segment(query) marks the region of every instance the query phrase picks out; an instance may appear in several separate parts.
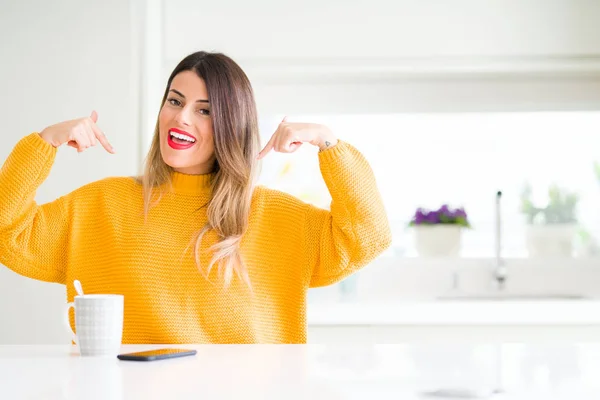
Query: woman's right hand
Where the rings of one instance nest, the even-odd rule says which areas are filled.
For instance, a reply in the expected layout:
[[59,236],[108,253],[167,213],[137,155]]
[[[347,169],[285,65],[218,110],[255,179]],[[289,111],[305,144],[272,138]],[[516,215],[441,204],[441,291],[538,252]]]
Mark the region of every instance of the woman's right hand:
[[55,147],[58,147],[65,143],[81,152],[92,146],[95,146],[98,142],[110,153],[114,154],[115,150],[109,142],[104,134],[96,124],[98,117],[96,111],[93,111],[91,116],[63,122],[45,128],[40,134],[43,140]]

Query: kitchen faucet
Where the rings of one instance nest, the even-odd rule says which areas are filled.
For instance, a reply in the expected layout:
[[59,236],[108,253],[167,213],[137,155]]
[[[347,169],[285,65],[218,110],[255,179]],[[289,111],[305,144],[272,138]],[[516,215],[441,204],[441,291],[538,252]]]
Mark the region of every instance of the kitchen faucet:
[[496,194],[495,211],[495,249],[494,272],[493,281],[497,289],[504,289],[505,284],[507,277],[507,269],[501,255],[502,244],[501,215],[501,202],[502,192],[498,191]]

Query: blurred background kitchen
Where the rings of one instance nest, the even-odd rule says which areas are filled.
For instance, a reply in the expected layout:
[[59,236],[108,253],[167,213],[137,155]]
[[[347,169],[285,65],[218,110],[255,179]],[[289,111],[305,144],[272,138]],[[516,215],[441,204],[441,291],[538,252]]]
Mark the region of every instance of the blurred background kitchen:
[[[51,175],[38,192],[37,202],[48,202],[88,182],[114,175],[136,175],[147,151],[167,77],[181,57],[198,50],[222,51],[238,61],[255,87],[263,141],[270,137],[281,118],[324,123],[363,152],[374,170],[392,224],[394,239],[392,248],[364,269],[339,284],[309,292],[309,342],[341,341],[396,342],[412,338],[480,336],[510,338],[513,333],[570,332],[582,337],[600,337],[600,166],[600,2],[592,0],[464,0],[446,1],[388,0],[266,1],[139,0],[75,1],[4,1],[0,3],[1,79],[0,107],[3,113],[0,153],[2,163],[20,138],[51,124],[98,111],[99,123],[118,152],[112,157],[98,147],[81,155],[62,147]],[[63,326],[64,286],[28,280],[5,268],[0,269],[0,343],[67,343],[70,337]],[[320,207],[328,207],[330,198],[320,176],[315,149],[305,148],[293,155],[272,154],[264,160],[261,184],[289,192]]]

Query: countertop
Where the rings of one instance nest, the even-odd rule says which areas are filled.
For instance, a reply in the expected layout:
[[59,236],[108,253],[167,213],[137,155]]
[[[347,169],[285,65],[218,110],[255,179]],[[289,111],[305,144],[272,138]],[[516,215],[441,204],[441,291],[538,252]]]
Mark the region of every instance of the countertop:
[[309,326],[348,325],[539,325],[600,325],[600,300],[478,300],[437,300],[435,301],[426,301],[375,303],[348,302],[328,303],[309,303],[307,310],[307,322]]
[[[115,358],[97,358],[81,357],[74,346],[0,346],[0,397],[13,400],[26,399],[62,400],[67,399],[137,400],[202,398],[207,399],[393,399],[458,398],[429,396],[447,394],[480,395],[476,398],[545,400],[562,399],[597,399],[600,387],[596,372],[600,370],[600,343],[572,343],[550,344],[520,343],[460,343],[377,345],[211,345],[177,346],[198,349],[198,354],[194,357],[148,362],[119,361]],[[162,346],[123,346],[122,352],[131,352]]]

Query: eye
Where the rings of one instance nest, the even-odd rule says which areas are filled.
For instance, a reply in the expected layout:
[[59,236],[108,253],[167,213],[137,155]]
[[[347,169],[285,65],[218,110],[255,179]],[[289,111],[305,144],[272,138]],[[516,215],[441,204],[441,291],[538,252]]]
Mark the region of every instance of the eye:
[[202,115],[210,115],[210,110],[203,108],[204,109],[199,109],[198,112]]
[[171,98],[167,100],[171,105],[176,106],[180,106],[181,104],[182,103],[178,100],[174,98]]

